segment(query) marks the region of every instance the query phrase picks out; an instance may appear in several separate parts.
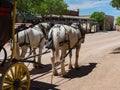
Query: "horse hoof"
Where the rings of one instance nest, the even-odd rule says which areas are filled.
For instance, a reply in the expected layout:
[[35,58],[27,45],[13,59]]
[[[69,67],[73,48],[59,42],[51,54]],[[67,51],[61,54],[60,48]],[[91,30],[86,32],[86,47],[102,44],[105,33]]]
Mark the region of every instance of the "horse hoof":
[[57,70],[54,70],[53,73],[54,76],[58,76],[58,74]]
[[45,66],[41,64],[33,64],[33,67],[36,68],[43,68]]
[[58,73],[57,72],[52,74],[55,76],[58,76]]
[[66,75],[68,73],[64,70],[61,70],[60,76],[62,76],[62,77]]
[[75,69],[79,69],[79,65],[75,65]]
[[54,76],[58,76],[58,73],[53,73]]
[[70,65],[69,64],[68,69],[73,69],[73,67],[74,66]]
[[64,74],[62,71],[60,75],[63,77],[65,77],[67,73],[68,72],[64,72]]
[[36,68],[37,68],[37,64],[33,64],[33,67]]

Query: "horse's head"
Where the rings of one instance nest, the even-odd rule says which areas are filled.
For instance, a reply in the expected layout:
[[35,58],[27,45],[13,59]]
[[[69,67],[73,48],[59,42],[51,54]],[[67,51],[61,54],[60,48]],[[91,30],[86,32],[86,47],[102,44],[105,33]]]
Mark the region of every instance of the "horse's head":
[[82,26],[80,23],[72,23],[71,26],[75,28],[80,30],[82,37],[82,43],[84,43],[84,42],[86,31]]
[[79,24],[82,35],[83,39],[82,43],[84,43],[85,39],[86,30],[87,29],[83,28],[82,24]]
[[51,22],[50,22],[48,22],[48,23],[51,29],[55,24]]
[[79,29],[79,24],[77,23],[72,23],[71,26],[77,29]]
[[48,38],[48,34],[51,28],[54,24],[52,23],[46,22],[42,22],[44,23],[39,23],[38,25],[39,27],[42,31],[43,32],[46,39]]
[[47,39],[48,33],[48,27],[42,23],[39,23],[38,25],[39,27],[43,33],[46,39]]

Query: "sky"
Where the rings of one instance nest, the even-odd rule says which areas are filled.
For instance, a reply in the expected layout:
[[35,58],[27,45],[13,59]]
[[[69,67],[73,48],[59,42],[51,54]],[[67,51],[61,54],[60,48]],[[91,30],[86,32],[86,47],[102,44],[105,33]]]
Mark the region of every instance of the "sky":
[[119,15],[120,17],[120,10],[116,10],[118,9],[112,7],[110,4],[110,1],[112,0],[64,0],[68,5],[69,6],[68,9],[70,10],[79,9],[79,15],[90,15],[94,12],[96,11],[103,12],[107,15],[109,15],[114,16],[115,20]]

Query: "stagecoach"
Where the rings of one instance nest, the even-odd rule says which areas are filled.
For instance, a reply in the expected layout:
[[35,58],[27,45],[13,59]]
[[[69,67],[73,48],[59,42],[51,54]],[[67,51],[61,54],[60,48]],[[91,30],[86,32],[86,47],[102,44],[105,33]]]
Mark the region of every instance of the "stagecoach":
[[[20,60],[16,60],[15,55],[13,54],[18,53],[14,51],[15,47],[16,47],[15,42],[14,34],[15,34],[14,28],[16,17],[16,0],[12,1],[13,0],[1,0],[0,3],[0,52],[4,52],[3,58],[1,59],[0,60],[0,69],[1,75],[0,79],[1,81],[0,86],[0,90],[29,90],[30,84],[30,77],[28,68],[26,67],[24,63],[19,61]],[[7,53],[4,47],[4,46],[8,41],[11,37],[13,40],[13,47],[11,57],[10,59],[7,59]]]
[[[16,14],[16,2],[18,1],[14,0],[0,0],[0,54],[2,57],[0,60],[0,90],[29,90],[30,88],[30,75],[29,71],[27,67],[24,63],[25,61],[26,63],[26,59],[28,59],[34,57],[35,56],[26,57],[28,58],[19,59],[19,55],[18,57],[17,54],[16,50],[17,44],[15,38],[15,31],[14,26],[15,28]],[[13,46],[11,55],[9,59],[7,57],[7,52],[5,48],[4,49],[4,45],[12,38],[13,41],[12,46]],[[29,62],[35,63],[36,62],[32,61],[27,60],[28,63]],[[44,54],[44,53],[39,53],[41,54],[36,54],[36,56]],[[46,53],[50,52],[48,51],[46,52],[45,53]]]

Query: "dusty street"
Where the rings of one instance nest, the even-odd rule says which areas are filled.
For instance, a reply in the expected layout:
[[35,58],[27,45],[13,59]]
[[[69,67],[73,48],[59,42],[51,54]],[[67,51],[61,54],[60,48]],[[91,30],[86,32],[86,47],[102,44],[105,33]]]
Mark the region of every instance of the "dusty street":
[[[101,32],[97,33],[89,34],[86,35],[85,43],[82,45],[80,53],[79,62],[80,68],[77,70],[72,70],[68,71],[68,66],[66,65],[66,69],[68,72],[66,76],[66,77],[55,76],[52,78],[51,75],[50,56],[49,54],[45,55],[43,55],[42,60],[43,64],[48,64],[44,68],[40,70],[36,69],[31,70],[31,82],[32,80],[31,90],[35,90],[35,86],[36,88],[36,90],[42,90],[40,89],[46,90],[51,89],[58,90],[56,89],[65,90],[120,90],[120,32],[112,31],[110,32]],[[67,61],[69,61],[69,60],[68,56],[66,59],[66,63],[67,65]],[[73,54],[73,63],[74,61],[74,52]],[[52,84],[51,83],[51,77],[52,79]]]
[[[67,56],[66,61],[66,69],[67,73],[66,77],[57,76],[53,76],[52,78],[50,59],[50,53],[48,54],[42,55],[42,62],[45,66],[41,69],[35,69],[31,67],[32,66],[27,64],[30,70],[31,76],[31,89],[29,90],[120,90],[120,32],[112,31],[109,32],[103,32],[87,34],[86,37],[85,42],[86,43],[82,44],[80,52],[79,63],[80,68],[77,70],[68,70],[68,63],[69,59]],[[73,58],[72,56],[73,64],[74,64],[75,55],[73,50]],[[58,66],[58,71],[60,71],[59,67],[61,66]]]

